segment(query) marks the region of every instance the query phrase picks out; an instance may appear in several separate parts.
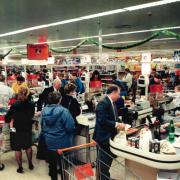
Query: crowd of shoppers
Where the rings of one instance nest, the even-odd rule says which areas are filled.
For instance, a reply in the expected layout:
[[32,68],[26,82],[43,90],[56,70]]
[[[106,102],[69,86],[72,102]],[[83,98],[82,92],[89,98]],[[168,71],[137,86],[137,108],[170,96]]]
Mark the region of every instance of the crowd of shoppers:
[[[37,103],[37,114],[41,115],[41,141],[43,141],[46,152],[45,159],[49,164],[49,174],[52,180],[58,180],[58,171],[57,167],[59,164],[61,177],[62,177],[62,166],[60,158],[57,153],[57,149],[70,147],[74,145],[74,136],[79,133],[77,117],[81,112],[81,107],[76,98],[76,95],[84,93],[85,89],[80,77],[75,74],[71,74],[71,80],[69,80],[69,74],[62,75],[58,74],[51,87],[45,88],[43,92],[39,96]],[[12,122],[14,131],[11,134],[11,146],[15,153],[16,160],[18,165],[17,172],[22,174],[24,171],[22,161],[22,150],[26,151],[28,161],[29,169],[33,171],[34,167],[32,160],[32,132],[33,118],[35,114],[35,104],[29,97],[31,94],[23,77],[19,75],[11,88],[5,85],[5,79],[3,75],[0,75],[0,100],[0,104],[8,104],[10,99],[16,94],[16,97],[6,115],[5,119],[6,123]],[[114,137],[117,134],[118,130],[124,130],[125,126],[121,121],[119,123],[117,106],[119,108],[124,106],[124,101],[121,97],[122,93],[127,96],[133,84],[133,77],[129,69],[125,69],[125,75],[121,82],[117,77],[113,77],[113,85],[108,86],[106,90],[106,95],[98,104],[96,108],[96,121],[93,139],[97,142],[98,146],[102,149],[99,153],[100,164],[101,174],[99,178],[103,180],[110,178],[109,166],[110,168],[114,157],[110,150],[109,139]],[[153,73],[150,78],[150,84],[160,83],[160,77]],[[99,71],[95,71],[91,77],[91,81],[100,81]],[[179,85],[174,90],[179,93]]]

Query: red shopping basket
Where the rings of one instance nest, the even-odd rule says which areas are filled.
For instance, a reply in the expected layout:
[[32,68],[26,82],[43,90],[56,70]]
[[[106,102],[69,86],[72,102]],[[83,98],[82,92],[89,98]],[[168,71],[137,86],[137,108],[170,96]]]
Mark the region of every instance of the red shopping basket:
[[83,180],[88,177],[93,177],[94,175],[93,169],[91,163],[87,163],[87,164],[76,166],[74,171],[76,172],[74,172],[77,179],[78,180]]

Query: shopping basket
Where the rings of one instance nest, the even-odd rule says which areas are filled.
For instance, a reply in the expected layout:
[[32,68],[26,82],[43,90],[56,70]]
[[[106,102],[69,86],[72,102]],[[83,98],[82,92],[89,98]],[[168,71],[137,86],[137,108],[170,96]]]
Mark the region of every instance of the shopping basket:
[[[120,161],[118,158],[114,159],[112,164],[111,167],[109,167],[106,163],[101,161],[99,158],[99,153],[105,153],[108,157],[113,159],[113,156],[107,153],[102,149],[93,141],[93,142],[86,144],[81,145],[72,147],[71,148],[61,149],[58,150],[58,154],[61,156],[62,172],[63,180],[109,180],[113,179],[120,180],[139,180],[140,178],[129,170],[129,169],[125,167],[124,162],[125,161]],[[102,165],[105,168],[111,168],[110,169],[111,178],[104,175],[101,169]]]

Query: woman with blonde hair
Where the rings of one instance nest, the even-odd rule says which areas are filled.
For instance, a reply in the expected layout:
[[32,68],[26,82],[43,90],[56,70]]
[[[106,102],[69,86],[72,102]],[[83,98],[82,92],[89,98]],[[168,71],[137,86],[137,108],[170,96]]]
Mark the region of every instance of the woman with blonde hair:
[[11,144],[12,148],[15,152],[16,161],[17,161],[19,168],[18,166],[17,172],[19,173],[23,173],[22,158],[22,154],[21,150],[25,150],[28,159],[29,167],[30,170],[33,170],[34,167],[32,161],[32,147],[31,149],[32,141],[32,129],[33,119],[35,111],[35,104],[29,100],[28,99],[28,89],[24,87],[21,87],[18,92],[17,96],[17,100],[10,108],[5,118],[6,122],[9,123],[12,119],[13,121],[13,126],[15,129],[15,131],[11,137]]

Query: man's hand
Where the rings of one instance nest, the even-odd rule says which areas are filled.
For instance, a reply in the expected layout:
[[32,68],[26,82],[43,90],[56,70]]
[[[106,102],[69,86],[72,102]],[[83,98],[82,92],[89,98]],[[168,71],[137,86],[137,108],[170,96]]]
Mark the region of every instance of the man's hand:
[[118,123],[116,127],[118,130],[125,130],[125,124],[123,123]]

